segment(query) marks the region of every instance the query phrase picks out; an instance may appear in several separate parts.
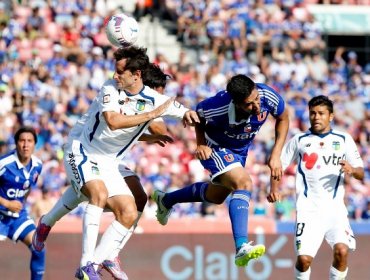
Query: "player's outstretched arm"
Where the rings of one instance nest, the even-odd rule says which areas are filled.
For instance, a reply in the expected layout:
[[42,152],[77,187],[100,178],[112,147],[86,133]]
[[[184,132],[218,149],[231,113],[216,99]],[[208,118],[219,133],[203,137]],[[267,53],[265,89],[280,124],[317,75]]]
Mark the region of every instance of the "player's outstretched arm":
[[174,98],[171,98],[152,111],[140,114],[134,115],[123,115],[117,112],[109,111],[103,112],[103,115],[107,124],[111,130],[134,127],[141,124],[156,118],[162,115],[165,111],[173,102]]
[[275,142],[271,154],[268,164],[271,171],[271,176],[279,181],[283,175],[283,171],[280,157],[287,135],[289,127],[289,121],[288,112],[286,109],[280,116],[276,117],[275,132]]

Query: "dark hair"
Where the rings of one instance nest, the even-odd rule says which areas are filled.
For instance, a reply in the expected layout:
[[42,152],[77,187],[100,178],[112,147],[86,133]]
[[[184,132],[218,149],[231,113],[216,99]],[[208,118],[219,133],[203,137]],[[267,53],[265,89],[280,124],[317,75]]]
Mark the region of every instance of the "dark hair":
[[37,136],[36,132],[32,127],[24,126],[17,130],[14,136],[15,143],[17,143],[19,139],[21,134],[24,133],[31,133],[33,136],[35,143],[37,143]]
[[332,113],[333,113],[333,103],[328,97],[323,95],[318,95],[320,96],[313,97],[308,103],[308,107],[309,109],[315,106],[317,106],[321,105],[326,106],[329,112]]
[[123,59],[127,59],[126,63],[125,70],[129,70],[130,72],[134,72],[138,70],[142,71],[147,68],[147,67],[149,63],[149,58],[146,53],[147,49],[139,47],[132,45],[133,46],[119,48],[113,54],[116,61],[119,61]]
[[227,92],[231,95],[231,97],[235,104],[239,104],[243,103],[246,98],[249,97],[252,92],[255,88],[255,83],[248,77],[244,75],[240,74],[234,76],[229,80],[226,88]]
[[172,79],[170,75],[166,74],[161,70],[159,66],[153,63],[150,63],[143,73],[142,75],[143,83],[147,86],[154,89],[160,87],[165,87],[168,79]]

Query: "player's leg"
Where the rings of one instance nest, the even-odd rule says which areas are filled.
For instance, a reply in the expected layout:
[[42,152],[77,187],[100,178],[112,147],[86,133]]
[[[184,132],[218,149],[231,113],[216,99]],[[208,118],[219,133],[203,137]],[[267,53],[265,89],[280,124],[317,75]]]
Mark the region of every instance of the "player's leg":
[[71,149],[67,149],[64,158],[64,162],[67,178],[76,192],[80,192],[88,198],[88,203],[85,209],[83,216],[82,251],[82,255],[79,267],[76,272],[75,277],[81,279],[87,278],[90,279],[101,279],[96,271],[99,265],[93,263],[95,249],[98,237],[101,218],[108,196],[108,192],[103,177],[104,172],[102,167],[103,165],[106,169],[115,168],[114,164],[110,161],[103,158],[93,157],[87,153],[81,144],[77,141],[73,141]]
[[68,187],[66,191],[62,195],[57,202],[49,212],[41,217],[39,221],[38,225],[32,239],[32,243],[34,247],[37,251],[41,251],[44,246],[44,244],[51,229],[55,224],[55,223],[72,210],[77,207],[80,202],[86,198],[82,195],[78,196],[74,189],[72,187]]
[[46,252],[44,248],[40,251],[37,251],[33,248],[32,243],[32,237],[36,227],[33,220],[28,217],[27,213],[24,212],[19,218],[15,219],[12,223],[11,229],[9,233],[9,238],[15,241],[21,241],[28,247],[31,252],[30,268],[31,272],[31,280],[42,280],[45,270],[45,256]]
[[327,241],[333,250],[333,262],[330,268],[329,273],[329,280],[334,280],[345,279],[348,273],[348,260],[349,250],[355,250],[355,239],[346,214],[340,215],[339,216],[337,212],[336,215],[332,217],[332,229],[328,231],[325,237]]
[[245,266],[248,264],[249,260],[258,258],[264,254],[265,248],[263,244],[252,245],[248,240],[248,226],[249,206],[251,194],[252,184],[250,177],[246,172],[244,167],[240,166],[235,166],[231,169],[215,178],[221,185],[227,186],[233,189],[229,205],[229,213],[235,245],[236,251],[235,264],[238,266]]
[[324,237],[327,227],[325,224],[325,220],[315,215],[303,213],[298,212],[295,230],[295,249],[297,256],[295,267],[295,279],[300,280],[309,280],[311,272],[311,264],[317,252],[320,247]]
[[[105,180],[108,187],[109,195],[107,202],[107,207],[113,211],[116,218],[104,233],[98,246],[95,251],[95,262],[101,264],[103,261],[108,259],[112,252],[118,248],[126,236],[132,228],[137,218],[137,211],[134,197],[133,196],[124,179],[119,174],[118,170],[111,170],[108,177]],[[118,279],[124,279],[123,277]]]

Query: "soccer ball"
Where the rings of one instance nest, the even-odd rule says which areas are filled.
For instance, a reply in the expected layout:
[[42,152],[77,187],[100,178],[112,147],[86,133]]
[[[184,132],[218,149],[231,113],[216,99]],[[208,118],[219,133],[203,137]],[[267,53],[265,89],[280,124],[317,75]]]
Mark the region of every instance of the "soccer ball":
[[112,16],[107,20],[106,25],[106,29],[105,29],[108,40],[116,47],[125,47],[134,44],[137,40],[139,32],[139,27],[137,22],[134,18],[121,13],[122,14],[117,14]]

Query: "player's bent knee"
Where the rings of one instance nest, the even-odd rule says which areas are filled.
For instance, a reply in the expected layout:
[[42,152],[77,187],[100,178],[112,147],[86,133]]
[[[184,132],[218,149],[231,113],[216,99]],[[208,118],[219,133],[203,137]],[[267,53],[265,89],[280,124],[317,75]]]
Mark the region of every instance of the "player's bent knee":
[[347,258],[348,254],[348,246],[344,244],[336,244],[334,247],[333,251],[334,255],[334,258],[338,260],[345,260]]
[[296,267],[299,271],[303,272],[308,270],[311,265],[313,257],[305,255],[301,255],[297,257],[297,260]]

